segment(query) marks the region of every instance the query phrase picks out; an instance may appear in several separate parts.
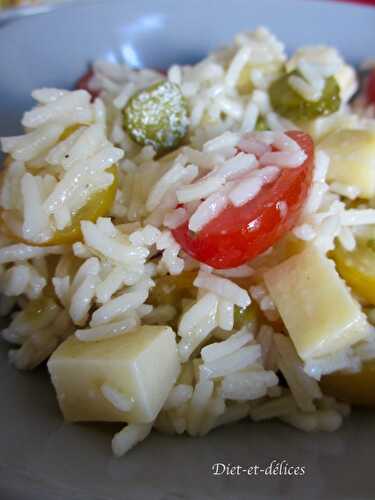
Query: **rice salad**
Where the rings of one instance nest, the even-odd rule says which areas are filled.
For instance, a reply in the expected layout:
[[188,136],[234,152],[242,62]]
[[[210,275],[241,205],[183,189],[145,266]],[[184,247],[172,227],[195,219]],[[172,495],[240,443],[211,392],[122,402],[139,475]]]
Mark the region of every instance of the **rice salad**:
[[359,85],[357,72],[346,63],[334,47],[304,46],[288,58],[282,43],[264,27],[253,32],[237,34],[232,44],[192,66],[172,65],[165,74],[157,69],[134,69],[122,64],[97,61],[73,91],[45,87],[31,92],[36,105],[22,117],[23,135],[0,139],[5,159],[1,172],[0,279],[0,313],[8,322],[0,335],[11,344],[9,360],[18,370],[31,370],[46,361],[62,412],[66,421],[112,421],[126,425],[113,438],[112,449],[119,457],[148,436],[153,428],[161,432],[202,436],[217,427],[248,418],[256,422],[275,418],[304,431],[334,431],[341,426],[352,405],[375,406],[375,208],[375,124],[373,106],[362,92],[355,100]]

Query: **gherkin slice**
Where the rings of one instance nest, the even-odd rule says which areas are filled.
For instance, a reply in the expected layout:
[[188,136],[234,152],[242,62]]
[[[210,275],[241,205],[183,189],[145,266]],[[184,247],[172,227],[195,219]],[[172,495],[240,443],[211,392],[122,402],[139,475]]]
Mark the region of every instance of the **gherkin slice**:
[[128,102],[123,111],[124,117],[124,128],[134,141],[142,146],[147,145],[152,145],[157,152],[167,152],[179,146],[187,133],[189,120],[187,103],[178,85],[168,81],[161,81],[152,85],[145,89],[138,91]]
[[263,115],[259,115],[256,122],[255,129],[257,131],[261,131],[259,132],[270,130],[270,128],[266,119]]
[[292,75],[301,76],[298,71],[294,71],[284,75],[272,83],[269,89],[269,94],[272,106],[275,111],[282,116],[297,122],[305,122],[322,116],[326,116],[333,113],[339,109],[341,101],[340,96],[340,89],[336,79],[332,76],[327,78],[325,84],[321,98],[316,101],[310,101],[305,99],[289,85],[289,77]]
[[237,83],[237,90],[240,95],[247,95],[251,94],[254,89],[253,83],[252,82],[250,78],[250,74],[251,66],[248,62],[243,68],[239,76]]
[[258,314],[256,306],[252,303],[251,305],[245,308],[241,308],[235,305],[234,312],[234,329],[238,330],[246,326],[250,327],[258,324]]

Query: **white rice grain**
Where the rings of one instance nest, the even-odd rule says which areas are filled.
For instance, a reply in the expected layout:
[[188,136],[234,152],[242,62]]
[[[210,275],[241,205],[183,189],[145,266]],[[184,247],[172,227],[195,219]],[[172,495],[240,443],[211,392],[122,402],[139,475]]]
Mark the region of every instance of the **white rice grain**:
[[7,270],[1,278],[1,291],[7,296],[18,296],[25,293],[27,287],[29,283],[30,277],[30,270],[28,266],[20,264],[12,267]]
[[229,192],[228,196],[230,200],[234,206],[239,207],[245,204],[253,199],[260,192],[263,185],[263,181],[261,177],[255,176],[251,176],[243,181],[239,181],[237,185]]
[[98,229],[94,223],[87,221],[81,222],[81,227],[84,239],[86,245],[109,259],[122,264],[129,265],[143,264],[148,254],[148,250],[142,247],[131,245],[127,242],[125,238],[113,238],[109,237],[104,233]]
[[207,315],[214,315],[215,317],[219,302],[217,296],[213,293],[207,293],[199,300],[187,311],[182,315],[179,325],[178,329],[178,333],[180,336],[184,336],[190,333]]
[[227,300],[242,308],[244,308],[250,305],[251,301],[248,293],[236,284],[225,278],[219,277],[206,272],[200,271],[194,281],[194,286],[205,289],[217,294]]
[[342,183],[336,182],[334,182],[330,184],[330,191],[336,193],[349,199],[352,200],[356,199],[359,196],[360,192],[359,188],[355,186],[351,185],[347,185]]
[[202,380],[197,383],[194,390],[190,403],[188,413],[187,425],[188,431],[190,435],[194,436],[198,434],[201,421],[213,392],[214,386],[213,382],[209,380]]
[[[64,94],[59,98],[45,105],[36,107],[30,111],[25,113],[21,122],[24,127],[29,128],[35,128],[50,122],[53,121],[68,121],[69,116],[71,116],[77,113],[74,112],[81,111],[81,116],[85,118],[83,122],[93,119],[89,108],[91,96],[86,90],[77,90]],[[74,123],[75,121],[70,121],[70,123]]]
[[133,398],[129,398],[124,394],[116,389],[112,386],[108,384],[103,384],[101,387],[101,392],[105,399],[112,404],[115,408],[121,412],[130,412],[134,405],[134,401]]
[[227,340],[217,343],[213,343],[209,345],[204,347],[201,351],[201,355],[204,363],[207,363],[218,360],[226,356],[235,352],[250,342],[254,339],[253,335],[245,328],[231,335]]
[[63,246],[37,247],[20,243],[18,244],[11,245],[0,248],[0,264],[23,261],[33,258],[39,257],[47,255],[58,255],[63,253],[65,249]]
[[215,379],[220,378],[247,368],[257,361],[261,356],[261,349],[259,345],[248,345],[250,346],[245,346],[227,355],[206,363],[201,367],[201,376],[207,379]]
[[168,396],[163,408],[166,410],[174,409],[179,407],[190,400],[192,396],[193,392],[193,387],[190,385],[183,384],[179,384],[174,386]]
[[185,223],[188,219],[188,213],[186,209],[182,207],[180,207],[176,209],[166,213],[166,214],[163,221],[164,226],[170,229],[175,229]]
[[267,152],[261,156],[260,160],[260,164],[265,166],[269,165],[273,165],[284,168],[295,168],[300,166],[306,159],[306,153],[302,150],[297,151],[285,151]]
[[112,442],[112,451],[116,457],[121,457],[131,449],[137,444],[142,441],[150,434],[152,427],[152,423],[148,424],[130,424],[125,427],[113,437]]
[[94,341],[99,341],[111,338],[116,337],[134,329],[139,325],[139,320],[137,316],[133,315],[129,315],[120,321],[112,323],[104,324],[93,328],[89,328],[80,330],[76,330],[75,335],[80,341],[87,342]]
[[10,153],[14,159],[18,160],[27,161],[35,158],[41,155],[49,148],[56,143],[58,139],[64,130],[63,126],[59,124],[50,124],[21,136],[1,138],[0,142],[2,151],[5,153]]
[[210,334],[217,326],[216,315],[211,314],[206,316],[191,332],[190,334],[182,338],[178,345],[178,350],[180,358],[182,362],[186,362],[194,351]]
[[322,395],[319,386],[315,380],[307,376],[303,369],[302,364],[297,355],[294,347],[290,340],[285,335],[277,334],[273,336],[279,356],[278,361],[278,365],[286,380],[299,408],[304,411],[311,412],[315,410],[314,400],[319,399]]
[[360,371],[361,365],[360,357],[354,356],[353,352],[350,348],[349,350],[342,350],[332,354],[320,358],[307,360],[304,365],[304,371],[311,377],[319,381],[323,375],[335,372],[341,370],[348,370],[352,372],[356,372]]
[[218,310],[217,315],[219,328],[220,328],[226,331],[230,331],[233,329],[234,321],[234,307],[233,303],[225,299],[221,299],[218,304]]
[[205,143],[203,147],[204,152],[209,153],[213,153],[233,156],[232,154],[235,147],[238,143],[240,138],[239,135],[232,132],[224,132],[223,134]]
[[207,224],[216,217],[225,209],[229,202],[227,196],[222,192],[216,192],[211,195],[203,202],[199,206],[191,217],[189,221],[189,229],[194,232],[198,232]]
[[226,180],[232,180],[237,178],[255,169],[257,165],[257,161],[255,155],[241,152],[234,157],[224,161],[221,167],[220,167],[212,174],[216,177],[222,178]]
[[343,226],[353,226],[360,225],[375,224],[375,209],[348,209],[341,213],[340,219]]
[[259,371],[261,372],[253,371],[245,371],[243,372],[230,374],[224,377],[221,387],[223,397],[229,399],[240,401],[254,400],[265,396],[269,387],[272,387],[278,384],[278,379],[274,372]]
[[227,406],[224,412],[217,420],[214,427],[231,424],[235,422],[239,421],[247,417],[249,413],[250,407],[249,403],[245,403],[241,402],[242,403],[233,403]]
[[23,197],[24,216],[23,229],[23,235],[28,240],[32,240],[37,242],[41,239],[48,239],[53,235],[49,227],[49,223],[48,216],[43,209],[41,195],[36,178],[28,172],[21,178],[21,190]]
[[206,198],[207,197],[219,189],[223,185],[225,181],[224,177],[215,176],[211,176],[200,180],[193,184],[186,186],[182,187],[176,191],[176,195],[179,203],[185,203]]
[[279,398],[269,401],[267,401],[260,405],[250,409],[250,417],[256,422],[269,419],[276,418],[290,414],[295,413],[298,409],[296,405],[295,401],[293,397],[289,395],[286,395]]

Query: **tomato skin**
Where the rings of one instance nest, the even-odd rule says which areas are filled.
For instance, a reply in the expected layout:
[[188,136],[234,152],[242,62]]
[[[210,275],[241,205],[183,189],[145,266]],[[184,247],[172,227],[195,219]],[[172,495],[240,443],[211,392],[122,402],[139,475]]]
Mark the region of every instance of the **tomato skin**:
[[375,69],[373,69],[369,74],[367,78],[366,87],[366,94],[367,100],[369,104],[375,104]]
[[92,78],[94,74],[92,69],[89,69],[79,80],[76,84],[76,89],[87,90],[85,91],[89,92],[92,98],[91,100],[93,101],[98,97],[100,92],[99,91],[91,90],[89,87],[89,83]]
[[[312,178],[314,147],[312,140],[309,135],[298,131],[292,131],[287,134],[300,144],[307,155],[305,162],[299,167],[292,169],[282,169],[277,179],[271,184],[264,186],[258,195],[247,203],[240,207],[228,206],[221,214],[206,225],[202,230],[195,234],[191,233],[188,228],[188,221],[172,231],[175,239],[181,246],[185,252],[195,259],[217,269],[222,269],[236,267],[252,259],[265,251],[275,243],[296,224],[309,189]],[[288,210],[284,217],[280,208],[280,202],[287,203]]]

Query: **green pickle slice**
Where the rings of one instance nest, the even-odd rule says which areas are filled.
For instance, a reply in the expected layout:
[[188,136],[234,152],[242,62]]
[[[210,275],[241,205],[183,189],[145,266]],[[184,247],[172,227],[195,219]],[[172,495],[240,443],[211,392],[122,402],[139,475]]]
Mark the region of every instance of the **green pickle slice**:
[[326,116],[335,112],[339,109],[341,101],[340,96],[340,89],[336,80],[333,76],[326,78],[325,86],[321,98],[316,101],[310,101],[305,99],[290,86],[288,80],[291,75],[301,76],[298,71],[294,71],[284,75],[272,83],[269,89],[269,94],[272,106],[275,111],[282,116],[297,122],[305,122],[322,116]]
[[134,141],[142,146],[147,145],[152,145],[157,152],[166,152],[177,148],[181,143],[187,133],[189,120],[187,103],[178,85],[168,81],[161,81],[152,85],[145,89],[138,91],[128,102],[123,111],[124,117],[124,128]]
[[256,306],[252,303],[251,305],[245,308],[241,308],[235,305],[234,312],[234,329],[239,330],[245,326],[253,326],[258,324],[258,315]]
[[270,130],[270,128],[266,119],[263,115],[259,115],[257,119],[255,127],[255,131],[259,131],[260,132]]

